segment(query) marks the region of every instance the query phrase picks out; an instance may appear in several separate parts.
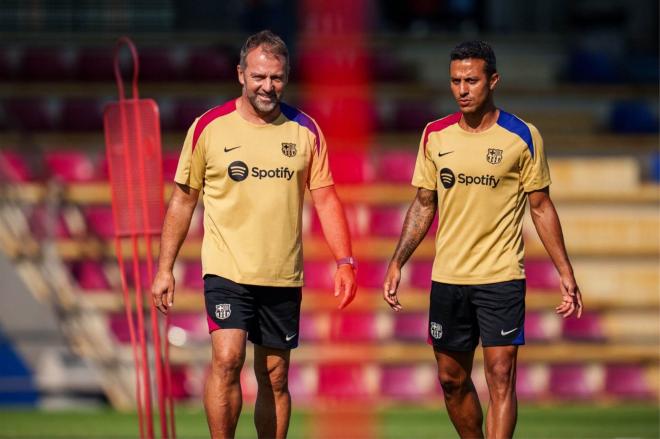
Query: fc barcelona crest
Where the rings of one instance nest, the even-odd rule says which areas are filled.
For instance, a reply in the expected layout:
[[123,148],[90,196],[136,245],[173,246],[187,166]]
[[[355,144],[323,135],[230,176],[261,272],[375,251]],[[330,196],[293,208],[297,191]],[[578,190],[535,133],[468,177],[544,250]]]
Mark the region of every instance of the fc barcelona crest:
[[219,320],[223,320],[228,318],[231,314],[231,309],[230,304],[217,304],[216,307],[215,311],[215,315]]
[[285,156],[290,157],[291,157],[295,156],[297,152],[295,143],[282,143],[282,152]]
[[499,149],[489,148],[488,151],[487,156],[486,158],[489,163],[494,165],[499,164],[502,160],[503,154],[503,150]]

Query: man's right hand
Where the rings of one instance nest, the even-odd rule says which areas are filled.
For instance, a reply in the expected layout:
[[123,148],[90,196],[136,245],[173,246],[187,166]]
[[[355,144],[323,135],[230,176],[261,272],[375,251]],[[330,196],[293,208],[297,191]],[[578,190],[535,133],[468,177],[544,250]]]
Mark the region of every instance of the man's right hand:
[[398,311],[402,309],[397,296],[397,292],[401,277],[401,269],[393,263],[390,263],[387,270],[383,286],[383,298],[394,311]]
[[173,302],[175,285],[175,280],[171,271],[161,271],[159,270],[156,275],[151,288],[154,306],[164,314],[167,314],[169,309],[173,306]]

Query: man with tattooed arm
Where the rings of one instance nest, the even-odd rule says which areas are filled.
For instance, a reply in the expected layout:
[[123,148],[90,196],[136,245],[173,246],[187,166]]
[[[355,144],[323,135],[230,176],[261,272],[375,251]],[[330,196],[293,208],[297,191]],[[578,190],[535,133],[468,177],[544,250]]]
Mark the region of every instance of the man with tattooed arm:
[[459,45],[450,53],[450,87],[460,111],[428,124],[422,135],[412,182],[418,192],[407,213],[399,242],[389,265],[384,284],[384,299],[395,312],[403,309],[397,294],[402,268],[426,234],[437,211],[439,216],[430,298],[429,339],[433,347],[446,406],[452,422],[461,438],[482,438],[483,413],[471,377],[475,349],[480,339],[483,348],[485,372],[490,398],[486,421],[486,438],[511,438],[515,428],[517,413],[515,383],[518,346],[524,344],[525,283],[522,223],[526,202],[529,201],[532,221],[559,274],[561,290],[561,302],[555,312],[565,318],[575,314],[580,317],[583,309],[581,296],[565,247],[560,223],[549,193],[550,177],[541,135],[534,126],[495,106],[494,91],[499,81],[494,51],[483,41],[469,41]]

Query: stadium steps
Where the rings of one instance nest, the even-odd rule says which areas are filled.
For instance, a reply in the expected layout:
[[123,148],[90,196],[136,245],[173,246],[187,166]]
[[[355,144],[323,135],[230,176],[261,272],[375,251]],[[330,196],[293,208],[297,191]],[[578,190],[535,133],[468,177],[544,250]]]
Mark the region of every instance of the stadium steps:
[[[635,225],[632,220],[626,227],[612,228],[613,234],[601,234],[594,238],[589,234],[580,234],[579,228],[574,231],[564,222],[565,235],[569,240],[567,244],[570,253],[573,258],[606,256],[611,257],[634,257],[647,256],[652,257],[658,254],[658,240],[651,241],[658,236],[657,222],[653,221],[642,223],[641,232],[648,233],[647,238],[635,231]],[[85,239],[58,239],[56,244],[58,252],[66,262],[88,258],[96,259],[113,257],[115,253],[114,241],[101,241],[97,238]],[[388,258],[396,247],[398,238],[363,238],[352,240],[354,255],[361,260],[379,260]],[[332,259],[331,254],[324,239],[320,237],[304,237],[303,243],[307,260],[315,260]],[[178,256],[183,260],[198,260],[201,250],[201,239],[187,239]],[[416,260],[428,260],[433,258],[435,254],[434,240],[428,236],[420,244],[413,256]],[[540,240],[527,240],[525,254],[529,257],[544,257],[546,253]],[[127,257],[133,253],[128,242],[122,245],[123,255]],[[140,256],[144,257],[147,251],[142,244],[139,248]],[[611,236],[625,236],[626,240],[612,239]],[[157,244],[152,254],[157,256]],[[575,238],[571,243],[570,238]]]
[[[528,344],[519,351],[519,363],[574,364],[593,362],[604,363],[639,364],[656,364],[660,359],[657,344],[642,345],[618,344],[560,342],[551,344]],[[366,343],[352,343],[341,344],[336,342],[330,343],[304,344],[297,348],[293,356],[296,362],[300,364],[310,363],[317,364],[376,362],[384,364],[400,364],[433,361],[432,348],[424,343],[403,343],[389,342],[380,344]],[[184,364],[193,363],[204,364],[209,362],[211,357],[210,345],[190,348],[182,348],[174,346],[171,349],[171,361],[175,364]],[[482,349],[476,349],[475,361],[483,362]],[[125,358],[130,360],[130,346],[122,348]],[[252,361],[251,352],[248,356],[248,361]]]
[[[657,136],[645,134],[626,135],[602,132],[586,133],[558,133],[548,132],[542,133],[547,154],[552,157],[558,154],[572,155],[579,154],[601,155],[605,154],[636,155],[651,153],[657,151]],[[27,132],[0,130],[0,144],[15,148],[28,142],[41,150],[54,150],[61,149],[63,144],[72,149],[83,150],[92,153],[101,154],[104,149],[105,141],[102,133],[88,132],[73,132],[69,133],[41,131],[33,131]],[[406,132],[380,132],[375,134],[368,145],[373,150],[394,150],[403,148],[409,151],[417,151],[423,125],[417,130]],[[161,139],[164,151],[178,152],[185,137],[185,131],[163,131]],[[327,139],[332,150],[337,150],[332,139]]]
[[[646,310],[660,307],[660,298],[652,288],[644,291],[639,291],[632,300],[628,296],[620,294],[615,296],[602,296],[590,291],[585,294],[585,302],[589,311],[617,310]],[[79,299],[79,306],[105,312],[120,312],[123,308],[123,299],[119,291],[99,290],[86,290]],[[338,299],[333,296],[332,290],[303,288],[303,310],[307,312],[328,312],[336,310]],[[382,290],[363,288],[359,287],[357,296],[350,306],[342,312],[346,313],[383,310],[387,306],[382,299]],[[202,290],[183,287],[178,287],[175,297],[174,313],[196,312],[200,313],[204,311],[204,300]],[[400,287],[399,292],[399,298],[404,307],[404,312],[419,312],[428,310],[429,290]],[[529,311],[549,311],[558,305],[560,297],[559,291],[527,290],[526,306]],[[623,325],[635,327],[630,320]],[[634,321],[634,314],[630,319]]]

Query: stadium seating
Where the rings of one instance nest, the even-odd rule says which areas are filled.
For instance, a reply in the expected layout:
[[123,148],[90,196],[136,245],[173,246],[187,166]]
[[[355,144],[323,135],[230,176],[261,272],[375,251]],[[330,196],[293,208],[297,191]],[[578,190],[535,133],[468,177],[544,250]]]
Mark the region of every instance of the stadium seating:
[[596,392],[601,388],[601,382],[603,378],[602,368],[598,366],[587,366],[579,364],[567,364],[565,365],[557,365],[552,367],[550,373],[548,388],[552,398],[574,400],[588,400],[596,396]]
[[[525,224],[527,293],[526,346],[521,351],[516,384],[521,401],[658,400],[657,360],[658,282],[657,187],[644,181],[649,174],[657,184],[657,116],[642,92],[603,88],[597,92],[578,91],[593,101],[587,106],[574,104],[576,89],[569,86],[543,89],[548,106],[530,103],[529,90],[506,89],[512,106],[542,129],[551,163],[552,191],[587,308],[582,320],[562,319],[553,312],[560,299],[559,279],[528,217]],[[367,68],[376,80],[374,97],[350,96],[335,100],[314,100],[314,92],[292,84],[291,99],[317,120],[328,140],[332,172],[344,204],[358,265],[359,296],[347,310],[336,312],[337,299],[333,297],[335,265],[324,241],[319,219],[309,199],[304,210],[305,284],[300,330],[301,349],[295,352],[288,382],[295,401],[313,402],[320,398],[366,401],[435,403],[442,397],[431,349],[427,344],[428,304],[437,216],[424,242],[403,269],[400,289],[403,311],[393,313],[381,299],[383,277],[402,228],[405,213],[416,192],[410,185],[420,134],[426,123],[447,113],[445,98],[429,99],[434,86],[409,82],[420,72],[409,63],[386,52],[361,59],[332,61],[328,67]],[[114,233],[101,130],[103,104],[115,96],[111,49],[90,46],[63,50],[29,46],[0,50],[0,78],[54,91],[43,97],[19,90],[7,92],[0,109],[0,135],[6,135],[11,148],[0,151],[0,179],[16,188],[32,237],[45,242],[52,230],[60,257],[81,296],[74,305],[104,317],[122,358],[130,358],[129,340],[120,292],[119,272],[114,254]],[[159,104],[163,131],[163,173],[166,183],[173,180],[184,135],[194,118],[236,93],[234,52],[215,46],[154,46],[141,50],[141,84]],[[199,206],[175,267],[177,298],[168,335],[174,354],[174,393],[178,401],[200,399],[209,356],[199,256],[203,226],[203,209]],[[577,82],[595,80],[605,85],[623,73],[611,56],[569,57],[568,74]],[[46,211],[48,179],[62,184],[61,208],[54,216]],[[247,402],[257,397],[250,353],[241,380]],[[481,394],[486,390],[481,355],[476,355],[475,382]],[[220,98],[208,98],[202,80],[218,86]],[[126,246],[126,279],[133,286],[133,264]],[[144,258],[137,265],[145,288],[150,282]],[[373,149],[361,150],[345,140],[353,135]],[[329,115],[336,113],[352,123],[329,124]],[[124,75],[128,78],[127,57],[123,56]],[[651,157],[650,164],[640,163],[640,157]],[[305,53],[315,61],[319,54]],[[326,79],[333,85],[339,77]]]
[[610,365],[606,368],[605,385],[605,392],[610,395],[625,399],[647,399],[654,397],[654,388],[647,378],[647,372],[644,367],[637,365],[615,364]]
[[47,152],[44,156],[44,160],[49,176],[62,182],[86,182],[100,180],[102,173],[97,165],[89,155],[81,151],[65,150],[60,151],[53,151]]

